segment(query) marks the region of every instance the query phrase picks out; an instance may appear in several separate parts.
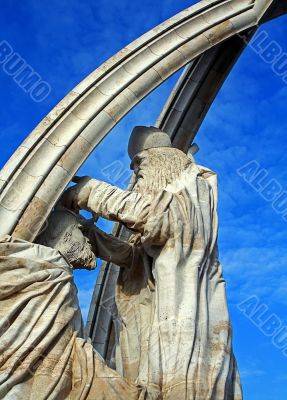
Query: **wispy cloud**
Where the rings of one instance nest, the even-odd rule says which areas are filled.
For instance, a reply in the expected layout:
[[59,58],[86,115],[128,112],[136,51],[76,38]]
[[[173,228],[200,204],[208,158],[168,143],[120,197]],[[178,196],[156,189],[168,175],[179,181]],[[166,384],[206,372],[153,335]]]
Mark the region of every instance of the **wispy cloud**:
[[[196,140],[200,147],[197,157],[199,162],[215,170],[219,177],[219,210],[220,222],[219,241],[220,253],[227,284],[235,335],[235,349],[244,383],[246,399],[265,400],[286,397],[286,380],[276,381],[276,388],[269,386],[277,376],[282,376],[286,368],[268,344],[242,320],[234,305],[253,293],[267,302],[283,318],[286,313],[287,271],[286,225],[260,197],[237,175],[236,170],[251,159],[255,159],[287,188],[286,156],[287,152],[286,132],[287,128],[286,110],[287,87],[251,49],[247,49],[234,69],[211,109]],[[0,74],[1,92],[0,122],[0,167],[36,124],[84,77],[125,45],[162,21],[195,2],[167,0],[163,2],[148,0],[131,2],[127,0],[117,1],[44,0],[40,2],[29,0],[18,2],[13,0],[5,3],[1,9],[1,40],[8,40],[54,88],[51,96],[41,104],[35,104],[4,75]],[[128,168],[130,163],[126,151],[129,134],[134,125],[143,124],[150,125],[154,123],[175,81],[174,77],[144,101],[123,120],[85,163],[80,172],[103,179],[101,170],[114,160],[120,160]],[[79,290],[79,297],[84,316],[86,318],[97,272],[76,271],[75,277]],[[285,48],[287,28],[286,17],[264,26],[271,36]],[[103,228],[109,231],[111,225],[101,222]]]

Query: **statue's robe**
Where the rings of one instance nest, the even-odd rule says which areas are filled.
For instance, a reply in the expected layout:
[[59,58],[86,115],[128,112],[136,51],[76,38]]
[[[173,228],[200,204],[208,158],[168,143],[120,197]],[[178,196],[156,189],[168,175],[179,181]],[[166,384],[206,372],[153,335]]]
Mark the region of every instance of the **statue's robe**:
[[114,400],[144,399],[144,395],[139,388],[106,366],[105,362],[94,350],[91,344],[85,337],[72,270],[63,257],[56,250],[4,236],[0,241],[0,399],[11,400]]
[[70,267],[60,254],[49,248],[9,238],[0,241],[0,398],[12,400],[72,399],[105,400],[121,399],[206,400],[238,400],[242,398],[238,373],[232,349],[230,320],[226,301],[225,286],[217,253],[217,186],[215,173],[192,164],[174,184],[167,187],[155,197],[121,190],[94,179],[88,201],[83,206],[108,219],[120,221],[135,233],[128,246],[113,239],[108,246],[104,246],[105,235],[95,234],[97,247],[103,258],[123,264],[117,288],[116,299],[120,321],[119,336],[116,353],[117,372],[110,370],[85,338],[72,272]]
[[134,237],[140,236],[141,246],[136,246],[130,268],[121,271],[117,287],[116,301],[120,320],[116,353],[116,368],[121,375],[139,384],[147,387],[149,399],[179,400],[242,400],[240,380],[232,348],[232,332],[226,298],[225,282],[222,276],[222,269],[218,260],[217,241],[218,226],[217,207],[217,178],[215,173],[194,163],[184,171],[179,179],[154,196],[125,191],[99,181],[93,180],[91,193],[87,202],[80,200],[81,207],[88,209],[107,219],[121,222],[135,233]]

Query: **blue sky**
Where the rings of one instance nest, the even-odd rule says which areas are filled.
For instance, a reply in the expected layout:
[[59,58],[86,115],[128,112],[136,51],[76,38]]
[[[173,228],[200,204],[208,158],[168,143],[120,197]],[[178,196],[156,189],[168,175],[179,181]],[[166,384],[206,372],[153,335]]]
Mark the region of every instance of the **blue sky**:
[[[221,258],[227,283],[228,297],[234,330],[234,347],[242,377],[246,400],[270,400],[287,398],[287,358],[272,344],[272,336],[267,336],[239,310],[237,305],[252,296],[257,296],[259,303],[268,306],[265,317],[274,314],[283,324],[287,325],[286,307],[287,303],[287,223],[260,194],[238,175],[237,170],[253,159],[261,170],[266,170],[265,183],[273,179],[282,186],[282,191],[287,190],[286,154],[287,150],[286,132],[287,124],[286,102],[287,98],[287,85],[273,72],[271,64],[267,63],[249,47],[242,56],[220,93],[201,128],[196,141],[200,148],[196,161],[215,170],[219,176],[219,213],[220,221],[219,244]],[[38,72],[41,77],[51,85],[52,91],[48,98],[37,104],[0,68],[0,140],[0,168],[26,136],[47,113],[80,81],[90,72],[124,46],[159,23],[195,2],[168,0],[157,2],[150,0],[93,1],[81,0],[43,1],[30,0],[16,1],[8,0],[2,4],[0,17],[1,31],[0,41],[5,40]],[[81,173],[104,179],[102,170],[115,160],[122,163],[124,171],[129,165],[126,149],[129,134],[134,125],[153,125],[177,77],[173,77],[144,101],[124,119],[98,148],[81,169]],[[76,276],[83,313],[86,315],[97,271],[90,273],[77,271]],[[287,52],[287,16],[263,26],[264,31]]]

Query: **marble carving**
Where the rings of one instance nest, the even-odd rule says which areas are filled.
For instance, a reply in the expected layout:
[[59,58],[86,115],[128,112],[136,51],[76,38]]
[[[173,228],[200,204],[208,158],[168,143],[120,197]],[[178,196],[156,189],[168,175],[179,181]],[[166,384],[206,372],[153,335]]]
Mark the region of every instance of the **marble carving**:
[[[217,185],[215,172],[194,163],[193,151],[188,149],[217,93],[241,53],[260,25],[287,12],[286,2],[282,0],[202,0],[152,30],[127,46],[88,76],[55,107],[26,139],[0,171],[0,399],[17,400],[67,399],[76,400],[134,400],[242,400],[242,394],[239,375],[232,348],[232,332],[226,300],[225,285],[217,251]],[[183,66],[187,66],[158,119],[154,128],[137,127],[130,139],[129,149],[135,180],[133,191],[122,190],[91,178],[82,178],[57,201],[84,161],[120,120],[147,95]],[[83,326],[73,275],[74,268],[94,269],[98,258],[108,262],[101,270],[92,303],[87,335]],[[125,235],[118,237],[103,232],[95,225],[99,216],[123,224]],[[115,307],[115,329],[110,331],[111,315],[106,303]],[[81,209],[92,212],[92,219],[87,220],[78,214]],[[109,347],[109,358],[104,355]]]
[[[172,147],[169,136],[158,129],[137,127],[131,136],[129,150],[136,179],[133,191],[122,190],[101,181],[87,177],[79,179],[77,184],[65,192],[61,200],[61,208],[51,214],[49,227],[37,238],[38,245],[6,235],[0,241],[0,319],[1,323],[0,398],[9,399],[154,399],[242,400],[239,375],[232,349],[231,325],[226,301],[225,286],[217,251],[217,181],[215,172],[198,165],[182,151]],[[96,257],[115,263],[122,268],[116,288],[116,301],[118,316],[117,337],[115,349],[115,368],[109,367],[94,349],[84,331],[71,267],[89,269],[95,267]],[[122,223],[130,232],[129,240],[125,241],[102,232],[93,222],[87,221],[76,213],[83,208],[94,215]]]

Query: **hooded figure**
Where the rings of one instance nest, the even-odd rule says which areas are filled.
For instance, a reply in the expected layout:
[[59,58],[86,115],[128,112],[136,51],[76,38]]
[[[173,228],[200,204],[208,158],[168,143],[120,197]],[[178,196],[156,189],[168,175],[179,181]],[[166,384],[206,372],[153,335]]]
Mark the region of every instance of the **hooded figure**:
[[146,399],[183,400],[241,400],[242,396],[239,376],[232,348],[232,333],[226,298],[225,283],[218,258],[217,243],[218,220],[217,215],[217,178],[215,173],[206,168],[196,165],[192,159],[178,149],[172,148],[169,135],[155,128],[136,127],[132,134],[129,145],[129,151],[136,180],[133,192],[125,191],[95,179],[85,178],[64,194],[63,203],[67,208],[88,210],[106,219],[120,222],[132,232],[128,244],[131,250],[127,268],[121,270],[117,286],[116,301],[120,322],[116,352],[116,368],[119,374],[127,379],[147,388]]

